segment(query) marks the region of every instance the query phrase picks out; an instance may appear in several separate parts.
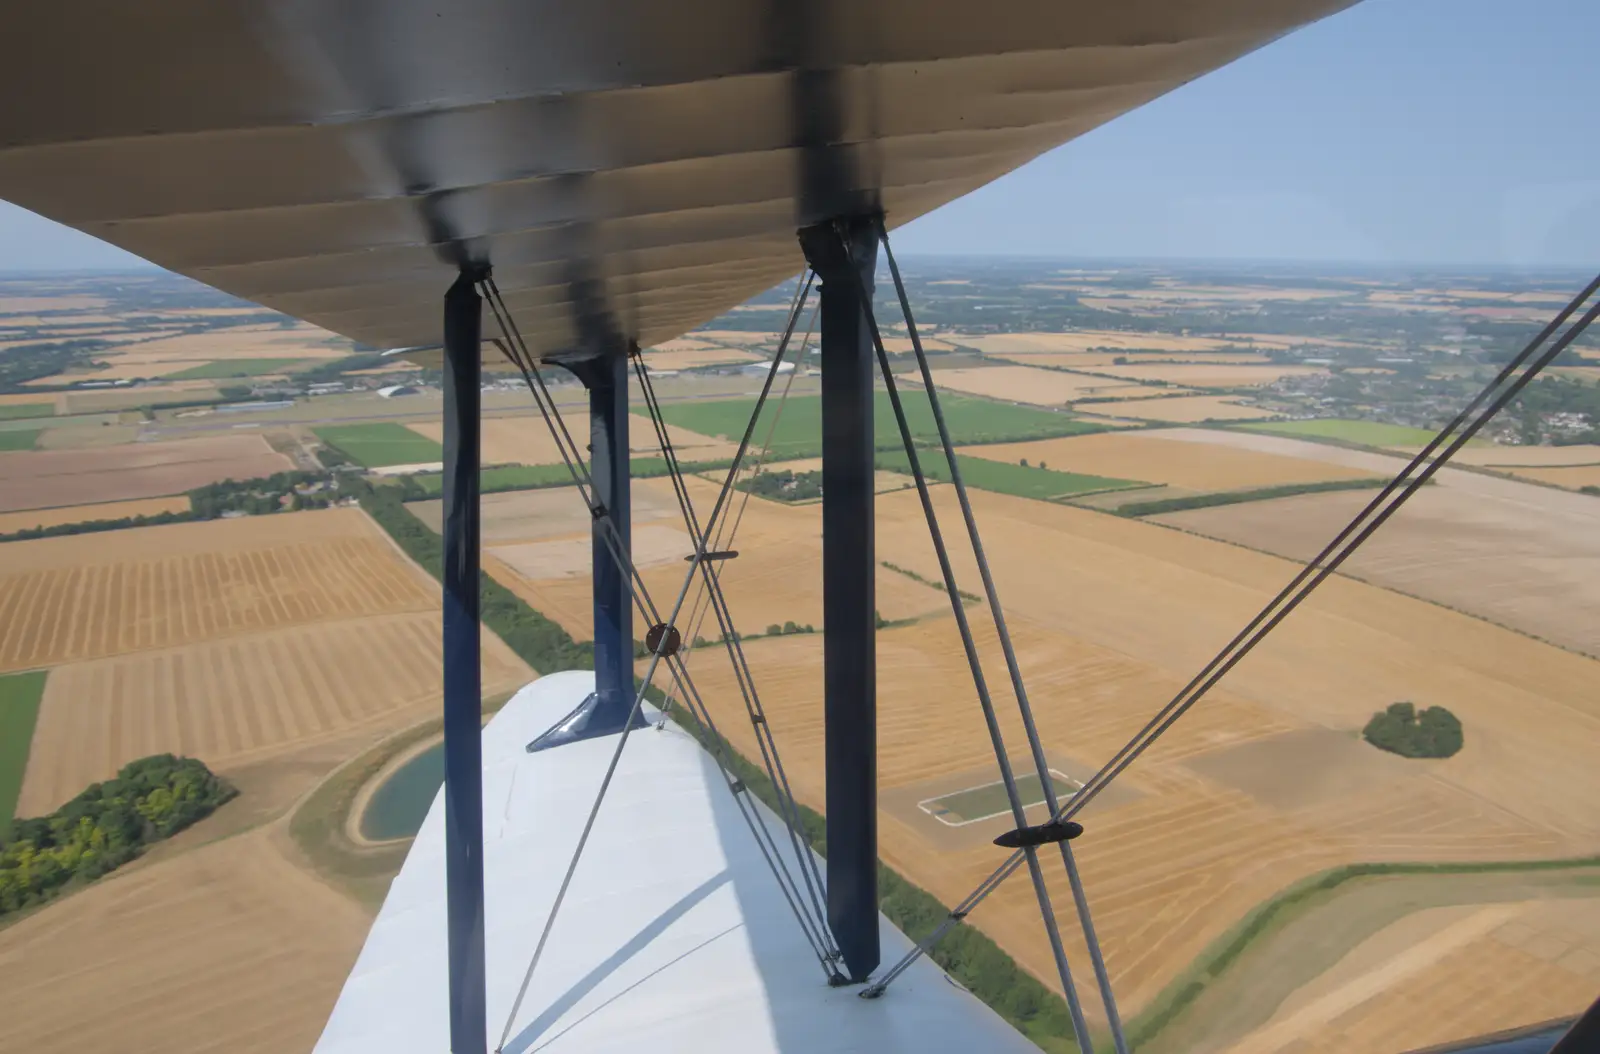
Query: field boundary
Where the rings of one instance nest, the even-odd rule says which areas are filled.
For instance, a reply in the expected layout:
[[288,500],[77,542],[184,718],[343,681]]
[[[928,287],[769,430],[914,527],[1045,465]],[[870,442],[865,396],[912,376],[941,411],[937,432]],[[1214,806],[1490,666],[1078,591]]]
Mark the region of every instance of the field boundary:
[[1372,477],[1359,479],[1329,480],[1295,484],[1286,484],[1264,487],[1127,503],[1110,510],[1115,515],[1133,518],[1197,509],[1283,498],[1305,494],[1368,489],[1379,489],[1391,483],[1389,477]]
[[1476,874],[1573,870],[1600,866],[1600,855],[1585,857],[1514,861],[1420,863],[1386,862],[1341,865],[1301,879],[1253,909],[1208,946],[1184,971],[1166,985],[1145,1010],[1127,1022],[1126,1033],[1130,1046],[1139,1048],[1153,1041],[1185,1011],[1228,967],[1238,960],[1254,941],[1284,926],[1322,897],[1355,880],[1391,875]]

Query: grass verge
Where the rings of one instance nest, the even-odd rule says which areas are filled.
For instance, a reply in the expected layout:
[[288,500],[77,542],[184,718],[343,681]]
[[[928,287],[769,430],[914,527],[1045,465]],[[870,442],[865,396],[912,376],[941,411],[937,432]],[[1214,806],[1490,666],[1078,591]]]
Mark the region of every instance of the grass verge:
[[1127,503],[1112,509],[1115,514],[1128,517],[1140,517],[1187,510],[1271,499],[1311,493],[1381,488],[1389,482],[1388,478],[1375,477],[1361,479],[1325,481],[1301,484],[1289,484],[1260,488]]
[[0,677],[0,843],[9,836],[21,787],[47,675],[45,670]]

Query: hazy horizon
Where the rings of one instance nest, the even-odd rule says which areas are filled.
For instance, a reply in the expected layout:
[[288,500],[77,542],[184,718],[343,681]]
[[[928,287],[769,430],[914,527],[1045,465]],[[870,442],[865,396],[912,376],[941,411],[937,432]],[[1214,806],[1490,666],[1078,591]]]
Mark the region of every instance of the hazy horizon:
[[[1600,7],[1584,0],[1545,0],[1521,6],[1498,0],[1365,0],[1126,114],[903,228],[897,246],[907,256],[1031,257],[1074,260],[1533,270],[1584,268],[1600,253],[1600,142],[1584,134],[1587,101],[1600,95],[1600,67],[1586,56],[1586,43],[1600,27]],[[139,258],[14,206],[0,202],[0,274],[138,269]]]

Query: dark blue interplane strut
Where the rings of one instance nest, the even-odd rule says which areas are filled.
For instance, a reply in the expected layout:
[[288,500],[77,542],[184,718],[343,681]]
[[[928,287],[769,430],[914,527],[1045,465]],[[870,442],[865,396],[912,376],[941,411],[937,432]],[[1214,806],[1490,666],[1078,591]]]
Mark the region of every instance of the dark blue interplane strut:
[[443,547],[443,641],[445,804],[450,1029],[452,1054],[486,1054],[484,879],[482,801],[479,541],[481,345],[481,302],[475,286],[484,274],[465,268],[445,296],[444,326]]

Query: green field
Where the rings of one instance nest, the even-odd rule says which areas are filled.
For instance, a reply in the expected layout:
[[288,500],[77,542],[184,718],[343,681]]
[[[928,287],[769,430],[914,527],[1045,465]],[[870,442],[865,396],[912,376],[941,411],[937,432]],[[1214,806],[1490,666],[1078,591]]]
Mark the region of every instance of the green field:
[[[1025,408],[978,398],[941,393],[941,405],[954,442],[959,445],[1017,441],[1073,435],[1101,429],[1061,413]],[[783,457],[817,456],[821,449],[821,395],[790,397],[780,408],[778,399],[769,399],[753,436],[753,446],[759,450],[774,419],[777,423],[772,442],[772,454]],[[739,441],[755,403],[754,398],[665,404],[661,412],[670,423],[704,435]],[[913,435],[921,441],[936,441],[938,437],[927,396],[920,390],[902,389],[902,399]],[[887,393],[877,392],[875,404],[875,436],[878,449],[897,449],[902,443]]]
[[[995,461],[973,456],[956,454],[963,480],[969,487],[1042,500],[1099,492],[1145,487],[1150,485],[1142,482],[1067,472]],[[925,475],[931,479],[949,482],[948,466],[941,451],[925,449],[919,451],[919,459]],[[876,465],[881,469],[910,473],[909,459],[902,450],[879,453]]]
[[240,378],[286,372],[307,359],[257,358],[213,361],[176,372],[163,375],[162,380]]
[[441,462],[444,450],[440,444],[396,423],[383,422],[319,427],[312,429],[318,438],[341,451],[351,459],[369,468]]
[[48,417],[54,416],[54,404],[49,402],[33,403],[9,405],[0,405],[0,420]]
[[8,836],[21,787],[39,706],[46,679],[45,670],[0,677],[0,843]]
[[32,450],[42,429],[15,429],[0,431],[0,451],[15,451]]
[[1270,422],[1233,426],[1239,429],[1313,439],[1327,439],[1374,447],[1420,447],[1432,440],[1437,433],[1425,429],[1368,421],[1336,419]]
[[[945,795],[919,804],[934,817],[952,825],[976,821],[1009,812],[1010,806],[1003,782],[995,782]],[[1035,773],[1018,774],[1015,779],[1020,799],[1026,808],[1044,801],[1041,782]],[[1052,772],[1051,777],[1058,801],[1068,798],[1079,789],[1079,784],[1058,773]]]

